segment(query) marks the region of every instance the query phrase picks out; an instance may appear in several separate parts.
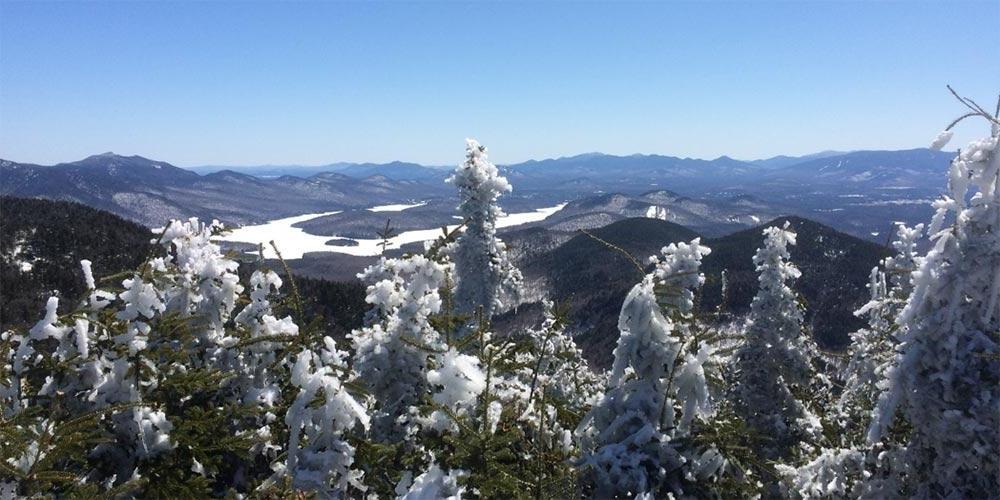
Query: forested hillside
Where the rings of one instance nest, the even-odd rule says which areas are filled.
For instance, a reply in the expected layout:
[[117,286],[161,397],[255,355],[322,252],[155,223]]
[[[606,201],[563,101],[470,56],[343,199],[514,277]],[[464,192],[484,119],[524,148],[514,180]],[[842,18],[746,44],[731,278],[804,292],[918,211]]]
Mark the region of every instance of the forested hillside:
[[[150,229],[110,213],[72,202],[6,197],[0,197],[0,218],[3,228],[0,239],[0,330],[26,327],[35,322],[47,299],[54,294],[65,299],[60,302],[60,312],[69,312],[86,290],[79,264],[79,260],[90,259],[92,272],[105,283],[112,281],[114,277],[133,270],[149,258],[162,254],[162,249],[153,244],[157,236]],[[360,326],[365,309],[363,284],[355,279],[340,282],[297,276],[296,280],[301,294],[304,309],[312,315],[323,318],[336,338],[342,338],[352,329]],[[240,280],[247,284],[256,262],[247,262],[240,270]],[[272,266],[280,269],[280,264],[273,261]]]
[[[782,217],[767,223],[764,227],[780,227],[787,223],[797,234],[797,244],[790,248],[791,259],[803,274],[793,287],[801,296],[806,312],[804,319],[821,347],[840,351],[848,346],[850,333],[864,326],[865,322],[853,313],[868,300],[867,286],[871,269],[892,253],[891,249],[837,231],[818,223],[797,217]],[[703,269],[706,275],[706,282],[702,292],[701,308],[705,311],[711,311],[722,305],[721,310],[734,315],[746,313],[759,288],[752,252],[765,242],[760,227],[705,241],[714,251],[705,259]],[[725,298],[721,297],[724,271],[726,285]]]
[[[746,314],[758,287],[752,256],[763,242],[762,229],[790,222],[801,243],[791,249],[793,259],[803,272],[803,277],[795,286],[806,306],[806,322],[812,334],[824,348],[841,351],[849,344],[849,333],[866,324],[853,313],[868,300],[867,286],[870,269],[891,253],[888,248],[847,235],[815,222],[795,217],[783,217],[756,228],[702,241],[714,251],[704,258],[702,268],[707,280],[698,295],[697,309],[703,315],[717,311],[722,301],[722,272],[726,273],[726,297],[721,309],[727,319]],[[552,300],[567,305],[567,327],[578,333],[577,340],[589,359],[606,367],[617,338],[617,312],[628,291],[641,274],[633,258],[645,269],[644,256],[655,254],[666,245],[700,237],[694,231],[666,221],[647,218],[634,218],[613,223],[601,228],[578,234],[565,243],[528,261],[522,270],[531,288],[545,288]],[[498,320],[505,329],[508,323],[522,325],[526,320],[512,317],[512,312]],[[526,308],[520,314],[537,317],[538,308]]]
[[79,260],[89,259],[99,276],[108,276],[134,269],[158,250],[149,240],[154,237],[148,228],[109,213],[71,202],[5,197],[0,198],[0,330],[34,323],[46,299],[55,292],[66,299],[60,312],[70,311],[86,290],[79,266]]

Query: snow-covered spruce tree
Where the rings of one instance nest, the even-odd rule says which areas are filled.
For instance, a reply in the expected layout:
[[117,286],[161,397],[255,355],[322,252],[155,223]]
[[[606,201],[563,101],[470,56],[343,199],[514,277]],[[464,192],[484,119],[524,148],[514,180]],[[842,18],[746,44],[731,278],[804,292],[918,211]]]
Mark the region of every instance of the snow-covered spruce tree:
[[522,278],[520,272],[509,259],[504,242],[496,237],[496,221],[503,214],[497,202],[500,194],[511,190],[511,186],[487,158],[487,148],[472,139],[466,139],[466,159],[448,180],[457,187],[461,203],[458,209],[464,220],[465,228],[451,252],[456,274],[455,305],[458,314],[475,315],[480,307],[485,318],[490,318],[494,313],[509,307],[519,294]]
[[[868,482],[870,488],[899,492],[923,498],[986,498],[1000,490],[1000,356],[1000,117],[989,114],[969,99],[958,99],[973,111],[963,117],[983,117],[991,127],[990,136],[969,144],[950,164],[949,195],[934,203],[936,211],[928,230],[933,245],[913,275],[913,291],[898,320],[902,334],[898,353],[875,411],[868,439],[873,446],[885,437],[897,415],[911,427],[907,443],[890,451],[901,468],[894,476],[877,475]],[[935,146],[942,147],[960,117],[935,140]],[[946,224],[949,215],[955,215],[950,224]]]
[[[284,398],[282,383],[288,378],[284,376],[291,361],[282,355],[285,342],[298,340],[299,328],[289,315],[279,320],[274,314],[271,297],[278,293],[283,283],[280,277],[272,270],[255,270],[250,278],[249,302],[235,318],[235,326],[241,333],[237,349],[228,348],[224,364],[233,376],[226,384],[233,398],[237,398],[244,404],[257,409],[256,422],[250,425],[256,427],[254,453],[273,460],[283,447],[274,441],[275,433],[271,426],[278,420],[276,413]],[[226,342],[231,345],[234,338]]]
[[839,375],[843,388],[832,411],[825,415],[836,430],[831,441],[816,443],[822,446],[799,458],[798,464],[793,461],[776,465],[775,469],[781,478],[784,495],[795,498],[856,498],[864,492],[862,479],[866,469],[875,470],[878,450],[869,449],[865,444],[865,434],[887,370],[891,367],[900,332],[895,320],[912,290],[910,277],[920,259],[916,250],[917,240],[922,232],[922,224],[911,229],[899,223],[893,247],[898,251],[896,255],[885,259],[871,271],[869,284],[870,300],[854,314],[867,316],[870,325],[853,333],[849,359]]
[[461,500],[466,492],[466,487],[460,486],[458,480],[466,475],[461,471],[450,471],[446,473],[436,464],[432,463],[425,472],[414,478],[411,473],[406,473],[400,482],[395,491],[400,500]]
[[355,349],[354,367],[359,375],[359,380],[373,396],[373,415],[372,438],[379,443],[397,443],[407,432],[405,423],[399,419],[410,414],[410,407],[421,404],[431,388],[426,376],[431,367],[431,357],[444,349],[444,339],[431,324],[431,317],[441,311],[442,301],[439,293],[451,266],[421,255],[395,259],[383,258],[358,276],[369,283],[366,300],[372,307],[368,314],[368,325],[351,334]]
[[[597,390],[603,385],[602,378],[590,371],[572,339],[564,332],[562,316],[549,305],[541,328],[500,337],[492,333],[485,318],[471,333],[452,342],[452,347],[437,359],[442,366],[429,372],[429,378],[438,390],[432,398],[433,403],[414,420],[421,428],[421,443],[433,456],[430,462],[456,476],[479,496],[487,498],[563,498],[578,495],[576,476],[570,462],[579,455],[570,430],[576,427],[582,414],[588,410]],[[482,378],[474,378],[475,368],[481,368]],[[457,355],[456,348],[472,355]]]
[[[464,232],[453,242],[450,235],[428,248],[423,257],[442,264],[446,271],[436,284],[434,310],[422,316],[421,330],[428,332],[421,338],[400,335],[402,349],[425,361],[421,366],[425,377],[393,377],[413,395],[407,408],[400,404],[396,410],[408,410],[393,420],[397,430],[404,431],[407,444],[401,448],[373,447],[372,451],[379,456],[391,458],[392,470],[369,475],[399,479],[394,492],[416,495],[426,486],[418,478],[447,477],[473,488],[483,497],[518,497],[544,495],[553,482],[566,481],[573,483],[567,459],[573,447],[564,426],[573,427],[578,419],[558,411],[562,400],[553,396],[546,404],[544,395],[552,396],[551,388],[535,391],[521,377],[525,363],[537,368],[538,363],[525,361],[536,348],[531,335],[496,338],[489,325],[493,314],[510,304],[506,299],[516,299],[521,277],[507,256],[503,243],[495,235],[496,218],[501,215],[495,200],[511,186],[486,159],[485,150],[474,141],[468,141],[467,160],[450,180],[459,188]],[[392,322],[393,309],[379,306],[375,309],[377,316],[387,320],[385,331]],[[564,373],[556,364],[542,362],[543,368],[554,373],[537,377],[544,378]],[[451,289],[448,259],[455,259],[455,288]],[[360,337],[371,338],[371,332],[359,332]],[[385,484],[378,484],[379,491],[385,492]]]
[[[447,477],[475,487],[482,496],[518,497],[532,494],[553,477],[571,478],[566,443],[573,443],[564,428],[575,426],[577,419],[560,412],[561,396],[574,392],[563,387],[558,398],[550,385],[532,394],[531,384],[521,381],[523,364],[541,365],[543,384],[554,377],[569,381],[570,371],[559,367],[574,363],[581,380],[590,375],[571,340],[562,338],[562,331],[546,329],[547,343],[559,342],[560,353],[545,353],[528,363],[523,355],[538,348],[531,336],[498,339],[490,330],[491,315],[516,293],[521,275],[507,257],[503,244],[495,235],[495,222],[500,213],[495,199],[510,187],[485,158],[485,149],[470,140],[467,161],[452,178],[463,198],[464,232],[455,231],[426,248],[424,254],[382,260],[359,276],[369,282],[367,301],[373,305],[365,327],[352,333],[356,351],[354,367],[359,373],[358,382],[370,391],[373,414],[372,441],[359,450],[364,456],[369,484],[377,494],[399,494],[427,486],[413,477]],[[586,398],[578,398],[567,404],[578,408]],[[453,269],[457,286],[451,289]],[[551,399],[544,405],[544,393]]]
[[[51,299],[45,318],[26,335],[4,336],[11,383],[4,385],[4,416],[0,423],[0,466],[18,494],[48,493],[87,496],[131,494],[158,497],[197,497],[234,491],[247,492],[273,471],[268,465],[284,451],[287,456],[273,465],[280,483],[326,495],[342,495],[349,479],[356,482],[358,475],[350,470],[354,449],[346,442],[348,430],[367,421],[339,380],[351,377],[337,356],[331,339],[324,339],[323,349],[311,345],[312,331],[303,336],[289,317],[279,321],[271,314],[268,294],[280,281],[271,273],[255,273],[252,298],[245,300],[235,274],[237,263],[225,257],[210,239],[217,227],[193,220],[168,224],[160,239],[165,255],[151,258],[123,282],[118,294],[97,289],[89,261],[83,261],[84,278],[89,289],[78,310],[58,317],[56,299]],[[325,368],[315,370],[328,404],[316,406],[310,377],[291,378],[292,363],[316,357]],[[283,418],[297,386],[304,394],[296,403],[298,417]],[[243,301],[250,303],[234,322],[231,313]],[[297,436],[303,428],[309,440],[280,439],[286,435]],[[294,388],[287,398],[279,390],[290,385]],[[249,349],[270,344],[270,350]],[[257,460],[263,450],[268,460]]]
[[[560,412],[562,400],[539,384],[533,394],[530,384],[521,379],[535,374],[539,358],[521,356],[535,345],[528,336],[495,337],[485,319],[470,333],[467,325],[445,320],[449,312],[443,312],[433,323],[465,329],[465,337],[451,336],[452,342],[431,354],[426,379],[431,390],[420,406],[412,407],[407,419],[408,437],[424,454],[421,466],[414,461],[409,473],[401,476],[397,491],[413,488],[408,494],[424,491],[425,483],[419,480],[409,483],[411,477],[446,477],[472,489],[480,496],[490,498],[520,498],[530,496],[563,496],[576,485],[567,460],[572,452],[565,426],[575,425],[576,419]],[[560,372],[555,366],[548,366],[549,371]],[[522,371],[528,363],[532,367],[526,372]],[[543,379],[546,375],[540,374],[535,380]]]
[[[462,322],[455,320],[453,311],[444,310],[452,267],[442,249],[454,240],[455,231],[427,246],[424,253],[393,259],[383,258],[358,276],[369,283],[366,300],[372,307],[367,316],[367,326],[350,333],[355,349],[354,368],[358,373],[357,381],[371,396],[368,400],[373,416],[369,442],[362,447],[363,461],[371,492],[380,495],[404,495],[411,488],[426,488],[436,469],[451,481],[467,475],[442,444],[442,440],[457,433],[461,425],[477,416],[477,398],[486,385],[479,358],[464,352],[474,349],[475,336],[453,345],[448,343]],[[437,454],[448,459],[441,462],[435,460]]]
[[[218,465],[218,458],[197,456],[192,447],[199,439],[190,431],[221,423],[211,418],[169,418],[172,409],[189,409],[207,395],[219,395],[220,374],[205,362],[217,353],[215,346],[207,348],[205,340],[212,339],[220,318],[228,314],[240,287],[228,274],[232,266],[217,253],[195,251],[209,229],[192,222],[169,225],[160,241],[172,250],[164,257],[154,258],[122,283],[124,290],[116,295],[96,290],[89,262],[83,261],[84,278],[90,291],[77,311],[62,319],[56,315],[57,298],[50,299],[47,314],[19,344],[13,365],[20,378],[20,398],[26,403],[23,412],[36,405],[50,408],[50,426],[70,421],[77,412],[96,414],[105,441],[84,452],[88,460],[74,463],[91,480],[118,487],[138,483],[137,479],[161,476],[163,480],[147,483],[145,490],[151,494],[202,492],[209,485],[202,476],[182,478],[203,457],[210,467]],[[32,476],[42,461],[38,460],[22,469],[22,490],[32,488]],[[208,310],[204,303],[218,301],[219,310],[199,323],[192,318],[200,311]],[[234,408],[219,408],[217,419],[236,418]],[[213,443],[221,450],[236,450],[236,440]],[[55,446],[53,439],[40,439],[31,446]],[[46,385],[32,387],[32,378],[42,378]],[[49,451],[38,449],[37,457],[44,457]],[[176,431],[189,439],[175,439]],[[58,341],[54,349],[44,343]]]
[[[790,496],[805,498],[989,497],[996,489],[997,407],[995,391],[998,372],[990,372],[988,364],[966,367],[967,360],[996,359],[996,319],[979,333],[993,341],[981,344],[982,338],[961,321],[977,318],[975,310],[960,312],[964,306],[987,305],[998,273],[996,225],[986,224],[987,231],[974,236],[975,205],[989,213],[989,185],[996,192],[996,175],[971,196],[969,206],[951,201],[967,199],[968,181],[985,178],[991,156],[980,155],[981,164],[962,153],[952,166],[953,197],[940,202],[930,236],[937,242],[926,259],[937,259],[934,265],[917,255],[915,242],[921,230],[900,228],[895,246],[898,254],[882,263],[892,287],[886,290],[884,273],[872,279],[879,295],[863,308],[871,322],[871,333],[886,327],[892,334],[890,339],[869,335],[852,359],[890,358],[886,363],[857,362],[857,371],[855,393],[856,403],[842,409],[863,424],[874,418],[866,443],[852,431],[842,447],[825,448],[816,458],[799,467],[778,466]],[[959,289],[948,287],[946,282],[979,265],[984,262],[988,269],[978,283],[980,300],[970,300],[965,284],[977,281],[963,281]],[[969,268],[963,249],[988,247],[992,237],[992,260],[976,260]],[[885,389],[873,414],[856,416],[872,403],[858,404],[876,389]],[[902,365],[916,351],[939,363]],[[920,321],[899,312],[918,303],[924,317]],[[940,294],[935,299],[910,297],[923,286]],[[935,148],[945,145],[957,120],[935,139]],[[957,213],[955,224],[941,232],[940,226],[950,209]],[[987,116],[993,125],[993,156],[996,152],[996,117],[977,112],[966,116]],[[975,405],[976,395],[989,400],[980,404],[983,411],[969,410],[967,404]],[[912,405],[933,402],[937,407],[918,408]],[[969,422],[990,415],[994,420]],[[920,324],[919,337],[910,328]],[[947,350],[938,357],[937,346]],[[898,403],[905,411],[892,411]]]
[[[357,425],[367,427],[369,420],[366,410],[345,388],[340,372],[347,371],[346,353],[338,350],[332,338],[326,336],[323,347],[317,354],[307,349],[298,353],[290,378],[291,384],[300,390],[284,418],[289,434],[286,462],[274,467],[277,477],[289,477],[292,489],[311,492],[325,498],[343,496],[350,486],[361,492],[367,489],[362,483],[363,472],[354,468],[355,448],[342,438]],[[313,403],[318,397],[320,401],[318,406]]]
[[786,221],[785,227],[769,227],[764,230],[764,244],[753,257],[759,276],[759,289],[752,302],[744,341],[735,354],[735,373],[732,394],[736,410],[760,439],[761,455],[767,459],[786,457],[795,445],[807,437],[819,433],[819,421],[796,396],[810,385],[813,372],[811,364],[813,349],[810,340],[803,331],[803,313],[796,294],[789,286],[789,282],[799,277],[801,273],[789,260],[788,245],[795,245],[796,236]]
[[[376,420],[372,436],[377,441],[378,418],[399,437],[365,445],[361,451],[372,493],[421,496],[429,486],[445,480],[457,488],[470,487],[482,497],[562,496],[575,490],[575,477],[568,461],[576,452],[570,432],[593,399],[591,395],[601,379],[588,369],[578,349],[564,331],[561,322],[551,313],[540,329],[499,339],[490,330],[489,318],[481,314],[474,323],[467,322],[450,307],[448,254],[440,251],[448,246],[450,235],[430,246],[424,254],[384,260],[362,275],[370,282],[368,301],[375,306],[369,316],[369,326],[352,333],[359,351],[355,366],[360,373],[359,381],[371,390]],[[375,392],[381,379],[390,390],[406,395],[406,401],[388,412]]]
[[[607,377],[593,372],[582,357],[582,353],[565,329],[565,311],[544,300],[544,320],[540,327],[503,339],[489,340],[484,351],[484,362],[488,376],[488,387],[481,397],[483,448],[495,463],[485,470],[470,469],[472,479],[485,479],[490,495],[545,498],[563,498],[577,493],[576,473],[568,464],[580,455],[571,431],[578,425],[581,418],[601,395]],[[500,475],[520,478],[518,482],[489,480],[490,471],[502,471]]]
[[695,291],[705,279],[699,272],[701,259],[711,251],[696,239],[689,243],[672,244],[664,248],[662,257],[653,259],[657,268],[631,290],[624,302],[619,320],[621,335],[614,353],[614,360],[607,391],[582,421],[576,431],[584,454],[578,465],[588,494],[600,498],[700,494],[725,470],[725,460],[714,447],[695,447],[691,438],[692,422],[712,414],[705,368],[713,359],[713,348],[692,334],[690,323]]
[[[529,329],[526,333],[525,346],[517,352],[517,378],[528,390],[527,400],[537,403],[548,401],[547,406],[558,405],[573,413],[582,414],[599,400],[606,381],[604,375],[595,373],[588,365],[575,341],[565,330],[564,312],[558,311],[551,301],[543,299],[544,315],[543,323],[539,329]],[[532,408],[527,415],[537,415],[541,408]]]
[[869,286],[870,300],[856,312],[856,316],[867,316],[869,326],[851,334],[850,357],[840,376],[843,381],[843,389],[837,402],[836,415],[841,427],[842,444],[848,446],[861,445],[870,420],[872,410],[880,392],[878,385],[891,365],[900,334],[896,319],[903,308],[912,290],[911,276],[921,260],[917,252],[917,243],[923,231],[922,223],[911,229],[903,224],[898,224],[896,238],[892,243],[897,252],[894,256],[884,259],[879,267],[872,268]]

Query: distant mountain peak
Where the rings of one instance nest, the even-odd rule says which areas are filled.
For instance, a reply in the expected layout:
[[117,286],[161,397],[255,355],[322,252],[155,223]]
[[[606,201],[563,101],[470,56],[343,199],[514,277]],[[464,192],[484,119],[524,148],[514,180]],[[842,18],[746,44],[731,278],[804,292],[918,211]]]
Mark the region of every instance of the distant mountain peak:
[[122,157],[113,152],[109,151],[104,153],[94,154],[86,157],[82,160],[78,160],[70,163],[76,163],[81,161],[104,160]]
[[660,188],[662,189],[658,189],[647,191],[641,194],[640,197],[645,198],[659,196],[663,196],[680,197],[680,195],[676,192]]
[[168,163],[160,161],[153,160],[137,155],[125,156],[110,151],[102,153],[91,155],[81,160],[69,162],[71,164],[79,164],[88,162],[99,161],[127,160],[147,162],[164,165]]

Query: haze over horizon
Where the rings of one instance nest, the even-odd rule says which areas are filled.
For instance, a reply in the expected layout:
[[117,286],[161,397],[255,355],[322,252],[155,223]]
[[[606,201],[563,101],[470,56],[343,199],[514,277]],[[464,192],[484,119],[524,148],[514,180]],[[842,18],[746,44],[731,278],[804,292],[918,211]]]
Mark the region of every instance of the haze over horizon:
[[[424,167],[449,169],[462,162],[456,159],[452,164],[437,164],[423,163],[400,158],[377,162],[360,161],[356,162],[335,160],[309,164],[287,163],[220,164],[194,163],[190,165],[179,165],[166,158],[155,158],[139,153],[122,153],[114,151],[106,151],[102,153],[89,154],[69,161],[49,164],[45,164],[34,162],[15,162],[45,166],[54,166],[107,155],[123,157],[141,157],[151,161],[164,162],[188,170],[225,169],[229,168],[248,169],[319,168],[346,165],[361,165],[365,164],[382,165],[397,163],[416,164]],[[712,158],[702,158],[678,155],[667,152],[640,152],[625,154],[614,154],[597,151],[590,151],[572,154],[534,158],[529,158],[516,162],[496,162],[499,166],[516,165],[533,161],[559,160],[594,155],[617,157],[638,156],[642,157],[657,156],[710,161],[725,158],[746,162],[750,162],[766,160],[784,156],[794,157],[833,156],[858,152],[863,150],[840,151],[832,150],[825,150],[797,155],[775,155],[764,158],[735,158],[730,155],[723,154]],[[0,160],[15,161],[10,158],[0,156]],[[926,149],[918,146],[910,149]]]
[[[905,149],[923,147],[963,109],[945,90],[946,83],[988,108],[994,106],[1000,44],[983,43],[982,33],[970,28],[989,18],[1000,19],[1000,2],[838,3],[627,4],[623,5],[568,4],[245,4],[235,12],[227,5],[200,3],[0,3],[0,158],[45,165],[74,161],[104,150],[153,158],[180,166],[323,165],[333,162],[383,163],[395,160],[431,165],[453,165],[461,161],[464,137],[475,137],[489,147],[493,161],[504,164],[598,151],[619,156],[639,153],[710,159],[724,155],[745,160],[830,150]],[[964,146],[978,131],[960,126],[950,147]]]

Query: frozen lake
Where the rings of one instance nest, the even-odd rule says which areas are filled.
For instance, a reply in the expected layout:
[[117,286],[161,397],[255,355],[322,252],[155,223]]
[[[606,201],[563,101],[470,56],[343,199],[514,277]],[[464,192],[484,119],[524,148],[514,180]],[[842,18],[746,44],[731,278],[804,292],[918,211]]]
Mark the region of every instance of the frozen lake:
[[407,209],[412,208],[418,207],[426,205],[426,201],[413,204],[396,204],[377,206],[366,209],[372,212],[385,212],[402,211]]
[[[327,241],[342,238],[335,234],[325,236],[309,234],[292,225],[322,216],[341,213],[337,211],[320,213],[306,214],[270,221],[264,224],[237,228],[224,235],[216,238],[222,241],[263,244],[265,258],[276,258],[276,254],[268,242],[274,240],[284,259],[300,259],[305,253],[316,252],[333,252],[359,256],[373,256],[381,254],[380,239],[352,239],[357,242],[356,246],[327,245]],[[543,220],[563,208],[567,204],[564,203],[550,207],[541,208],[530,212],[508,214],[498,219],[497,228],[510,227]],[[399,248],[403,244],[432,240],[441,235],[440,227],[421,230],[406,231],[390,239],[389,249]],[[388,205],[373,207],[367,210],[378,212],[389,211],[398,211],[424,205],[420,203],[411,205]],[[449,225],[449,232],[458,225]]]

